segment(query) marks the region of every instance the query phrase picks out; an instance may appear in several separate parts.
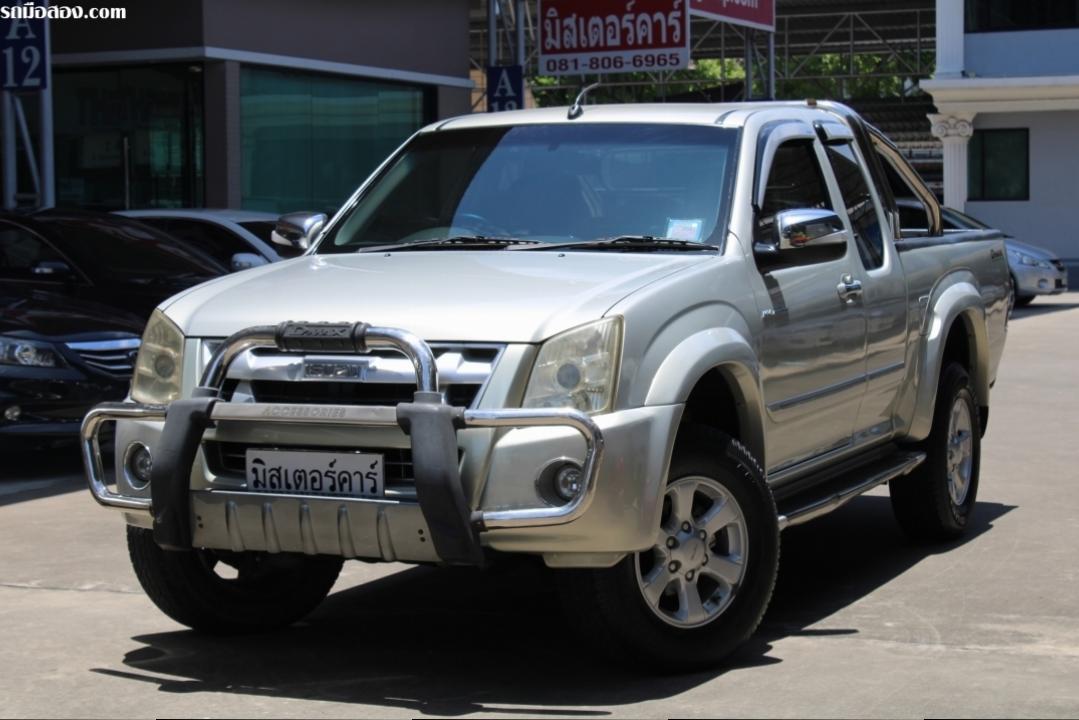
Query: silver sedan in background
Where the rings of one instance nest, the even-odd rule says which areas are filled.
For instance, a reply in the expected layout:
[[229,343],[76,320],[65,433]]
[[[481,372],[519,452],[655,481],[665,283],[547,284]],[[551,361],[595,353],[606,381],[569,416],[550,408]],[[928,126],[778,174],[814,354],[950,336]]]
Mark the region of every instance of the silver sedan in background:
[[[1005,234],[1009,265],[1014,289],[1014,306],[1021,307],[1028,305],[1039,295],[1054,295],[1068,290],[1068,273],[1063,261],[1052,251],[1022,242]],[[977,229],[994,229],[989,225],[953,208],[941,207],[944,232]],[[909,230],[906,218],[921,218],[920,222],[924,225],[924,213],[919,202],[908,199],[897,199],[904,231]]]

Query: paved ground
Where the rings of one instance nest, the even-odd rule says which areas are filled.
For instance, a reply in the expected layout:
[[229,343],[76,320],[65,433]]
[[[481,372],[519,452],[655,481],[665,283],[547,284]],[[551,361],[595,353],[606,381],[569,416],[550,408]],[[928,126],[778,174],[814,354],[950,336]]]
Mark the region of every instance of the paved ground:
[[157,612],[140,592],[127,564],[119,517],[95,507],[81,486],[77,463],[63,453],[42,454],[0,462],[0,714],[18,716],[358,716],[479,715],[656,717],[661,716],[1079,716],[1079,507],[1077,415],[1079,404],[1079,297],[1068,295],[1016,313],[993,401],[993,415],[984,445],[981,491],[970,538],[951,547],[911,547],[896,530],[884,493],[862,498],[829,518],[785,532],[779,588],[759,636],[723,671],[660,679],[606,667],[574,645],[544,574],[520,570],[487,576],[466,572],[350,564],[333,596],[305,624],[277,635],[226,640],[202,637],[184,630]]

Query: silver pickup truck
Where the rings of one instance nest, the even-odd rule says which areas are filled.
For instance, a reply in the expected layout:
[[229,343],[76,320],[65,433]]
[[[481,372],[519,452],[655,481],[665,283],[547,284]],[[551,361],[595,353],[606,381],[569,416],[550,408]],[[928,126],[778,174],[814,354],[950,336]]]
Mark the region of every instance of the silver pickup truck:
[[[331,589],[344,559],[481,566],[509,556],[542,558],[572,606],[570,617],[617,654],[657,668],[693,668],[719,661],[754,632],[773,592],[782,529],[821,516],[874,486],[889,482],[896,517],[908,534],[920,539],[950,539],[965,531],[978,487],[980,442],[1005,338],[1010,289],[1004,244],[995,230],[942,234],[939,204],[892,144],[843,105],[811,101],[718,105],[595,106],[476,115],[440,122],[418,132],[381,166],[332,219],[308,214],[283,218],[276,239],[307,249],[303,257],[211,281],[162,303],[145,330],[129,401],[96,407],[83,422],[83,451],[94,498],[124,513],[133,568],[150,598],[172,619],[203,631],[237,632],[290,624],[314,608]],[[917,198],[927,214],[918,237],[903,238],[896,198]],[[114,425],[115,453],[102,449],[101,429]]]

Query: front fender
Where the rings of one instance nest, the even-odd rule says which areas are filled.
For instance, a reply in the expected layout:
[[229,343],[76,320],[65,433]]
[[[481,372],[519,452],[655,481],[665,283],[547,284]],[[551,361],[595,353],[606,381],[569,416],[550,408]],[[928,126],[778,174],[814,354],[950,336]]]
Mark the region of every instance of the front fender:
[[971,380],[981,403],[987,404],[989,395],[989,348],[984,301],[972,274],[965,271],[949,277],[934,292],[918,337],[919,343],[915,402],[907,437],[912,440],[923,440],[931,431],[938,384],[942,368],[944,350],[949,336],[956,323],[962,323],[967,336],[970,355]]
[[759,364],[752,346],[743,335],[728,327],[717,327],[699,331],[682,340],[664,359],[653,376],[644,401],[645,406],[684,404],[697,384],[709,371],[716,370],[723,374],[732,390],[738,405],[739,425],[742,430],[742,442],[762,463],[764,458],[763,421],[759,391]]

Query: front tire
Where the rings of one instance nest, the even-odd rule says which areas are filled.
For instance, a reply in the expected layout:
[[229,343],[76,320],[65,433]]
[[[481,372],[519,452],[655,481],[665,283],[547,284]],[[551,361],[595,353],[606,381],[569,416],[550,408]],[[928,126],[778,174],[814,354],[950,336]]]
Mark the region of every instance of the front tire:
[[910,476],[891,482],[890,493],[894,514],[906,534],[916,540],[943,541],[955,539],[965,532],[977,495],[980,459],[981,417],[976,395],[967,372],[960,364],[952,362],[946,366],[941,375],[930,436],[918,446],[926,452],[926,460]]
[[712,666],[723,660],[754,633],[770,600],[778,569],[779,535],[776,506],[758,463],[741,444],[721,432],[706,428],[691,428],[679,439],[672,460],[660,523],[653,548],[630,555],[610,569],[565,572],[562,585],[569,615],[605,649],[621,660],[630,660],[648,668],[663,671],[683,671]]
[[291,624],[311,612],[327,595],[335,582],[343,563],[341,558],[326,556],[308,556],[292,554],[240,553],[199,549],[183,552],[162,550],[154,541],[151,530],[128,525],[127,536],[130,559],[141,586],[157,607],[175,621],[196,630],[216,634],[225,634],[262,631]]

